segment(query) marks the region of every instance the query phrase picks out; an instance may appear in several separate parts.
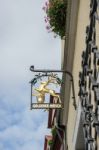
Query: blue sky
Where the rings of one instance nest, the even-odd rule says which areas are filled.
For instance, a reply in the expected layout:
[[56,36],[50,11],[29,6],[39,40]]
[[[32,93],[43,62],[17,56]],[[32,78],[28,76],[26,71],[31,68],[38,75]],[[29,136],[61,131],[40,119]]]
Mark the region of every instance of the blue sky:
[[45,134],[49,132],[47,129],[47,112],[43,112],[42,110],[30,110],[30,88],[29,81],[33,78],[33,74],[29,70],[29,66],[33,65],[37,68],[51,68],[60,69],[61,59],[60,61],[61,55],[61,50],[60,39],[54,39],[52,34],[47,33],[45,28],[44,15],[42,8],[45,2],[45,0],[4,0],[0,0],[0,150],[43,150],[44,138]]

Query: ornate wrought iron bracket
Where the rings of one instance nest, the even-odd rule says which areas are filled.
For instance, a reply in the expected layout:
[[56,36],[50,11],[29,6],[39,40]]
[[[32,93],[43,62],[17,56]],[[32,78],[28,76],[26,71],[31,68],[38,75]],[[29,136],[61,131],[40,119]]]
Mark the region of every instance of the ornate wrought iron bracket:
[[82,118],[84,134],[85,142],[85,150],[98,150],[99,148],[98,142],[99,126],[99,84],[97,81],[97,80],[99,73],[99,50],[97,46],[97,44],[96,37],[97,39],[96,32],[97,31],[96,24],[97,19],[96,16],[98,8],[98,0],[91,0],[90,3],[90,13],[89,15],[90,23],[86,28],[86,49],[83,51],[82,56],[82,70],[79,74],[79,95],[81,102],[82,113],[81,118]]
[[[64,73],[69,75],[70,76],[70,80],[72,84],[72,89],[73,95],[72,99],[73,97],[73,105],[76,111],[77,106],[76,103],[75,93],[74,82],[73,76],[69,71],[65,70],[49,70],[43,69],[45,70],[39,69],[35,69],[34,66],[31,66],[30,69],[30,71],[34,72],[38,73],[36,72],[41,73],[45,73],[47,77],[48,75],[48,73]],[[32,81],[31,80],[31,82],[32,82]]]

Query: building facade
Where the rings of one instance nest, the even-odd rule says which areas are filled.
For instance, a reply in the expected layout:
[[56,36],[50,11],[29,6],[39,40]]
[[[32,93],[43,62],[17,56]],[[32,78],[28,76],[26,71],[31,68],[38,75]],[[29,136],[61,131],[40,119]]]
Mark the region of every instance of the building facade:
[[[64,105],[64,109],[60,110],[54,111],[54,115],[49,111],[50,116],[49,123],[48,127],[52,128],[54,125],[56,131],[55,136],[52,135],[53,139],[53,143],[50,149],[55,150],[99,150],[99,48],[99,12],[99,0],[68,0],[68,5],[66,19],[66,33],[65,40],[62,40],[62,69],[68,71],[72,74],[74,82],[74,89],[72,88],[72,84],[71,79],[69,75],[64,73],[63,76],[63,80],[64,84],[62,85],[61,94],[61,98]],[[51,120],[55,121],[51,124]],[[75,108],[75,101],[77,106]]]

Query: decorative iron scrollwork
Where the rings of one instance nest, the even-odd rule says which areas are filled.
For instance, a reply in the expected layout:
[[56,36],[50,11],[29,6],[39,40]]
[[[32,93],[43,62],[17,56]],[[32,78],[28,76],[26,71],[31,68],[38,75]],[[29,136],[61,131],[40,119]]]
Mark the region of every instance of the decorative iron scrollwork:
[[[47,88],[43,85],[46,83],[42,82],[41,81],[41,86],[39,88],[35,89],[38,93],[39,91],[38,95],[36,94],[32,94],[33,85],[34,87],[36,83],[44,77],[48,78],[48,81],[44,81],[47,83],[50,81],[49,80],[49,78],[54,78],[55,79],[57,84],[61,86],[59,87],[61,87],[63,83],[62,80],[57,76],[59,75],[55,73],[67,74],[70,78],[72,88],[73,98],[72,96],[73,100],[73,105],[76,111],[77,106],[76,103],[75,95],[74,82],[73,76],[69,71],[65,70],[50,70],[46,69],[48,70],[44,69],[43,70],[41,69],[35,69],[34,66],[31,66],[30,69],[32,72],[37,73],[31,81],[30,80],[31,86],[31,109],[35,108],[33,107],[32,96],[36,96],[41,102],[41,99],[44,100],[45,93],[50,93],[50,95],[56,96],[58,95],[55,95],[55,91],[51,89],[45,89]],[[42,85],[44,88],[41,90]],[[37,104],[35,107],[36,109]],[[49,107],[48,105],[45,106]],[[46,85],[47,86],[48,84],[46,84]],[[37,100],[38,102],[38,99]]]
[[97,13],[98,1],[96,0],[91,0],[90,5],[90,15],[89,13],[90,21],[90,26],[89,24],[86,28],[86,49],[83,51],[82,56],[82,61],[81,66],[82,64],[82,70],[79,74],[79,96],[81,101],[82,113],[83,128],[84,132],[85,142],[85,149],[88,150],[98,150],[99,148],[97,144],[97,136],[99,133],[99,81],[97,81],[97,79],[99,75],[99,52],[98,48],[96,44],[96,23],[97,19],[96,15]]

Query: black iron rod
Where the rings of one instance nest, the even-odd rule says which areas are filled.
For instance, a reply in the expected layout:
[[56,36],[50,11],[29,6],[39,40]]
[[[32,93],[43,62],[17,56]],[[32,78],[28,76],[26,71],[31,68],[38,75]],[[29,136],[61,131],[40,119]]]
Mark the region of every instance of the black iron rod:
[[30,109],[32,110],[32,83],[31,86],[31,107],[30,105],[31,108]]
[[42,72],[46,73],[49,72],[47,73],[51,72],[64,73],[66,73],[72,77],[72,75],[69,71],[63,70],[56,70],[44,69],[34,69],[34,66],[31,66],[30,69],[30,71],[35,72]]
[[74,82],[74,81],[73,77],[71,83],[72,81],[72,87],[73,97],[72,98],[74,99],[73,104],[75,108],[75,111],[77,107],[75,95]]

